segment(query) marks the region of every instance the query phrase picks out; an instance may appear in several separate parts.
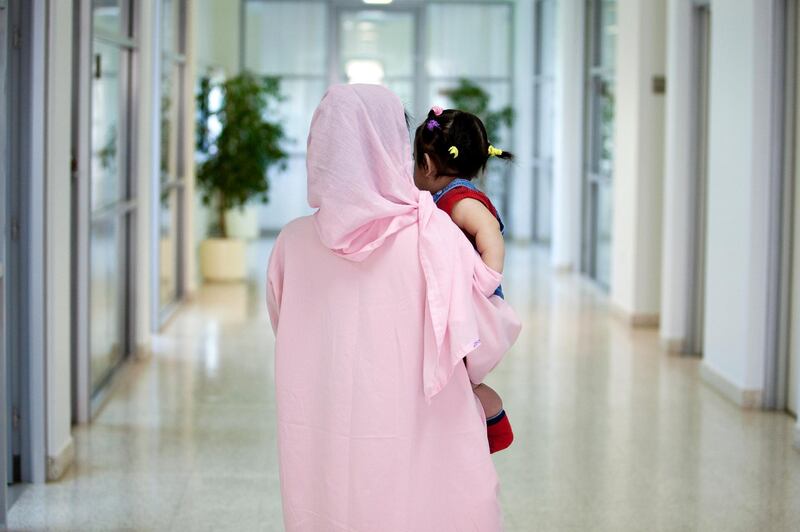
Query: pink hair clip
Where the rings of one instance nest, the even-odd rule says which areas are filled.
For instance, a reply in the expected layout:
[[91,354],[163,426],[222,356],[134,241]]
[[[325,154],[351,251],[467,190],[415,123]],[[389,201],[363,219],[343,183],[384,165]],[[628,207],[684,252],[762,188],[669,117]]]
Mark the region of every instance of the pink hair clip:
[[431,109],[435,116],[439,116],[442,114],[443,110],[442,106],[434,105]]
[[440,128],[440,124],[434,119],[430,119],[429,121],[428,119],[426,126],[429,131],[433,131],[436,128]]

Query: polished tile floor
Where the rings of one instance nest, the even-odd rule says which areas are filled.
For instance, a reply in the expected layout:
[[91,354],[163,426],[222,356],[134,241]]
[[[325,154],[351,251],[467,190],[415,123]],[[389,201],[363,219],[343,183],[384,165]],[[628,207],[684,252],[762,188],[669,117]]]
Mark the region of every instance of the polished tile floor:
[[[543,252],[523,248],[510,251],[505,284],[508,298],[524,318],[525,328],[519,343],[489,381],[503,395],[518,437],[513,447],[495,457],[500,476],[508,531],[683,531],[800,531],[800,454],[791,447],[794,420],[781,413],[743,412],[700,383],[698,360],[666,355],[659,347],[655,330],[632,330],[611,317],[604,295],[583,279],[551,273]],[[27,488],[9,514],[12,529],[93,530],[281,530],[272,385],[272,337],[264,307],[262,275],[269,247],[265,242],[251,248],[252,283],[205,286],[153,342],[153,357],[134,363],[94,424],[75,429],[77,462],[61,482]]]

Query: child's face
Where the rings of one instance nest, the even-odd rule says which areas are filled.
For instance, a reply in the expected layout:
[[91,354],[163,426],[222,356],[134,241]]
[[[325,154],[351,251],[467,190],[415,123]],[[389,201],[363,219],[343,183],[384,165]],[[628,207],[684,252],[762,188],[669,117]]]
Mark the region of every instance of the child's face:
[[435,193],[447,184],[447,179],[437,175],[437,170],[429,155],[424,156],[427,167],[423,168],[415,164],[414,169],[414,182],[418,189]]

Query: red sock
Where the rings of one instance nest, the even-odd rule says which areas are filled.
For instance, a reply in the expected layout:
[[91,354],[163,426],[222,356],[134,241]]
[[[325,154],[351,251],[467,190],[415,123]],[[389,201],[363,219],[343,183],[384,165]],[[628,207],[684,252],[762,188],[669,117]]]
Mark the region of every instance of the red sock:
[[487,420],[487,432],[490,450],[490,454],[503,450],[510,446],[513,441],[514,435],[507,415],[503,409],[500,413]]

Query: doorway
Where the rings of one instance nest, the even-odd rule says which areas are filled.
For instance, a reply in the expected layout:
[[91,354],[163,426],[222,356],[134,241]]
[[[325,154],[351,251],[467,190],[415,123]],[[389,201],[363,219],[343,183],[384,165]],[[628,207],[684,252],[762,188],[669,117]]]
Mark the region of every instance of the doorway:
[[692,355],[701,355],[703,346],[706,236],[707,186],[708,116],[709,108],[710,27],[710,10],[709,3],[694,5],[692,21],[693,41],[692,75],[694,122],[692,126],[692,161],[693,173],[691,185],[689,213],[690,218],[688,239],[689,247],[688,259],[690,276],[687,285],[686,334],[682,353]]
[[588,0],[586,18],[587,53],[586,70],[586,98],[584,126],[585,148],[584,158],[582,268],[582,272],[607,289],[610,284],[610,277],[612,233],[612,185],[614,141],[615,97],[614,93],[617,13],[616,0]]

